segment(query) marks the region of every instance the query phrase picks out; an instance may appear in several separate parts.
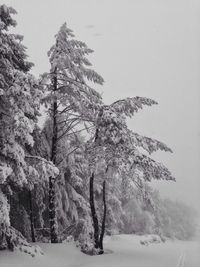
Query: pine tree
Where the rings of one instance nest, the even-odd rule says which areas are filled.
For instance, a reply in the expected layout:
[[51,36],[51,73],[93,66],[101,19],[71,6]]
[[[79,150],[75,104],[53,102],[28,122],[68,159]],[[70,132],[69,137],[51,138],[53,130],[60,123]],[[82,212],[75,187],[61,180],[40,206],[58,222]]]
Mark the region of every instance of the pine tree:
[[[58,231],[59,237],[62,240],[66,238],[70,235],[79,243],[81,250],[86,252],[91,245],[90,235],[91,229],[90,211],[88,203],[88,163],[85,157],[85,141],[79,132],[75,134],[65,135],[59,142],[57,148],[57,165],[60,171],[59,176],[56,181],[56,195]],[[44,141],[46,147],[50,145],[52,137],[52,123],[49,118],[44,125],[43,134],[46,141]],[[47,154],[50,155],[50,150]],[[43,138],[39,139],[43,141]]]
[[9,33],[9,27],[17,25],[11,16],[16,13],[14,9],[1,4],[0,9],[0,187],[1,201],[0,208],[3,215],[2,227],[0,229],[1,243],[6,239],[8,248],[14,247],[17,243],[16,239],[11,235],[15,232],[10,228],[9,211],[9,206],[6,200],[5,194],[10,190],[12,185],[22,188],[24,186],[30,187],[40,177],[34,165],[38,164],[37,169],[41,167],[45,167],[46,171],[54,175],[55,171],[54,167],[51,163],[39,158],[32,157],[26,153],[26,146],[33,146],[33,140],[32,133],[37,120],[38,112],[42,93],[35,78],[29,72],[33,64],[27,61],[26,49],[22,43],[23,37],[19,35]]
[[[102,77],[90,68],[91,64],[87,58],[87,56],[93,51],[87,47],[85,43],[76,40],[72,31],[67,26],[65,22],[61,27],[56,37],[55,45],[52,46],[48,53],[49,59],[51,66],[50,72],[43,75],[42,83],[46,88],[46,95],[44,101],[48,108],[49,114],[52,120],[52,130],[51,151],[50,160],[56,165],[58,164],[57,157],[58,143],[66,135],[72,134],[79,125],[93,120],[94,114],[101,100],[100,95],[86,83],[87,81],[100,84],[104,83]],[[51,238],[51,242],[54,243],[58,242],[56,215],[56,191],[55,193],[56,182],[54,178],[49,176],[49,214]]]

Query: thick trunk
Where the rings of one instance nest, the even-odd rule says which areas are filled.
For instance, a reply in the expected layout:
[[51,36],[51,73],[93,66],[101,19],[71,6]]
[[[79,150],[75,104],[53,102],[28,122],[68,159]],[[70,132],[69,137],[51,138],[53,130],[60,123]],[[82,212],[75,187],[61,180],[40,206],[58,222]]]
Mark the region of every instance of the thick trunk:
[[[51,243],[58,243],[57,225],[56,212],[56,205],[55,203],[56,199],[55,184],[55,180],[53,177],[49,177],[49,213],[50,229],[50,233]],[[58,133],[57,116],[57,112],[58,106],[57,101],[55,98],[53,105],[53,131],[52,141],[51,152],[51,160],[55,165],[56,163],[57,145]],[[56,74],[54,78],[53,81],[53,87],[54,93],[57,89],[57,79]],[[56,69],[55,72],[56,73]]]
[[99,247],[99,228],[98,219],[95,206],[94,197],[94,174],[93,172],[90,178],[90,189],[89,187],[90,202],[91,214],[93,222],[94,234],[94,238],[95,248],[98,249]]
[[32,193],[30,189],[29,191],[29,197],[30,213],[30,220],[31,232],[31,236],[32,242],[33,242],[37,241],[35,239],[35,233],[34,224],[33,209],[32,197]]
[[101,230],[99,241],[100,254],[103,254],[104,253],[103,246],[103,241],[105,230],[106,214],[107,209],[106,206],[106,182],[104,179],[103,186],[103,216]]

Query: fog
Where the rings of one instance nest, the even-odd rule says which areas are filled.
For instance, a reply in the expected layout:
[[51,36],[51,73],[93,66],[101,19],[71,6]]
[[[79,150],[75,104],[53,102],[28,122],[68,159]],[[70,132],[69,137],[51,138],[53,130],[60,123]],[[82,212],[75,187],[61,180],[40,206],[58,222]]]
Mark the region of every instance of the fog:
[[4,0],[5,4],[13,6],[19,14],[16,18],[18,24],[16,31],[25,36],[24,41],[27,47],[30,58],[35,64],[33,73],[37,75],[49,70],[48,59],[46,53],[53,43],[53,39],[61,24],[66,21],[69,27],[73,29],[77,38],[87,43],[94,51],[91,60],[95,68],[105,79],[105,86],[97,88],[102,93],[106,103],[110,103],[117,99],[132,96],[147,96],[158,101],[160,105],[150,108],[146,108],[129,121],[131,128],[141,134],[161,140],[173,149],[174,154],[158,153],[153,157],[165,164],[172,172],[176,178],[177,182],[153,182],[154,187],[159,188],[162,195],[181,200],[199,209],[200,192],[200,128],[199,124],[200,114],[199,106],[200,102],[200,24],[200,2],[196,0],[170,0],[166,1],[162,0],[76,0],[61,0],[57,1],[43,0],[28,1],[24,0],[16,1]]

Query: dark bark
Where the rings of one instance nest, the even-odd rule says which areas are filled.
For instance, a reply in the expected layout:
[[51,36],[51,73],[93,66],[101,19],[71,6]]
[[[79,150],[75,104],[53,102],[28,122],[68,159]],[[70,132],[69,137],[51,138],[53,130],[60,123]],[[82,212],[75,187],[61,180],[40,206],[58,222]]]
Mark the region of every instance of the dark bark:
[[105,230],[106,214],[107,210],[106,203],[106,182],[104,179],[103,186],[103,214],[102,223],[100,236],[99,240],[99,244],[100,252],[99,254],[103,254],[104,253],[103,246],[103,241]]
[[90,189],[89,187],[90,202],[91,214],[93,223],[94,233],[94,238],[95,248],[98,249],[99,247],[99,226],[98,219],[95,206],[94,197],[94,174],[93,172],[90,178]]
[[57,119],[57,101],[55,100],[53,104],[53,134],[52,138],[51,153],[51,160],[55,165],[56,161],[57,147],[58,132]]
[[[56,194],[55,189],[55,180],[53,177],[49,177],[49,213],[50,229],[50,233],[51,243],[58,243],[57,225],[56,212],[56,208],[55,199],[56,201],[55,194]],[[53,105],[52,118],[53,116],[53,132],[51,148],[51,160],[55,165],[56,163],[57,146],[58,132],[57,118],[58,106],[57,101],[55,98]],[[53,91],[55,92],[57,89],[57,84],[56,69],[55,71],[55,75],[53,79]]]
[[57,228],[56,214],[55,197],[55,182],[53,178],[51,176],[49,179],[49,215],[50,229],[50,233],[51,243],[58,243],[58,239]]
[[37,241],[35,239],[35,232],[34,223],[33,208],[32,197],[32,193],[30,189],[29,191],[29,197],[30,213],[30,220],[31,232],[31,236],[32,242],[33,242]]
[[12,237],[10,235],[6,235],[6,239],[7,245],[8,250],[13,251],[14,251],[14,243],[12,241]]

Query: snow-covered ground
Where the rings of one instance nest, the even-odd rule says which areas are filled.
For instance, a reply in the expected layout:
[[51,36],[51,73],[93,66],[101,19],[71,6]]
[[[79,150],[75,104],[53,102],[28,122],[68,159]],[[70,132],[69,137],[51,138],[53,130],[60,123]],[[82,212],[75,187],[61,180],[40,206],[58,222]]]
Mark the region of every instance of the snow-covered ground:
[[117,235],[110,238],[106,238],[105,247],[110,253],[99,256],[87,256],[82,253],[72,244],[40,244],[44,252],[44,256],[37,256],[33,258],[23,253],[17,252],[0,251],[0,267],[133,267],[200,267],[200,242],[196,241],[190,241],[186,242],[180,241],[168,241],[164,243],[155,243],[147,245],[141,245],[140,240],[145,238],[143,237],[132,235]]

